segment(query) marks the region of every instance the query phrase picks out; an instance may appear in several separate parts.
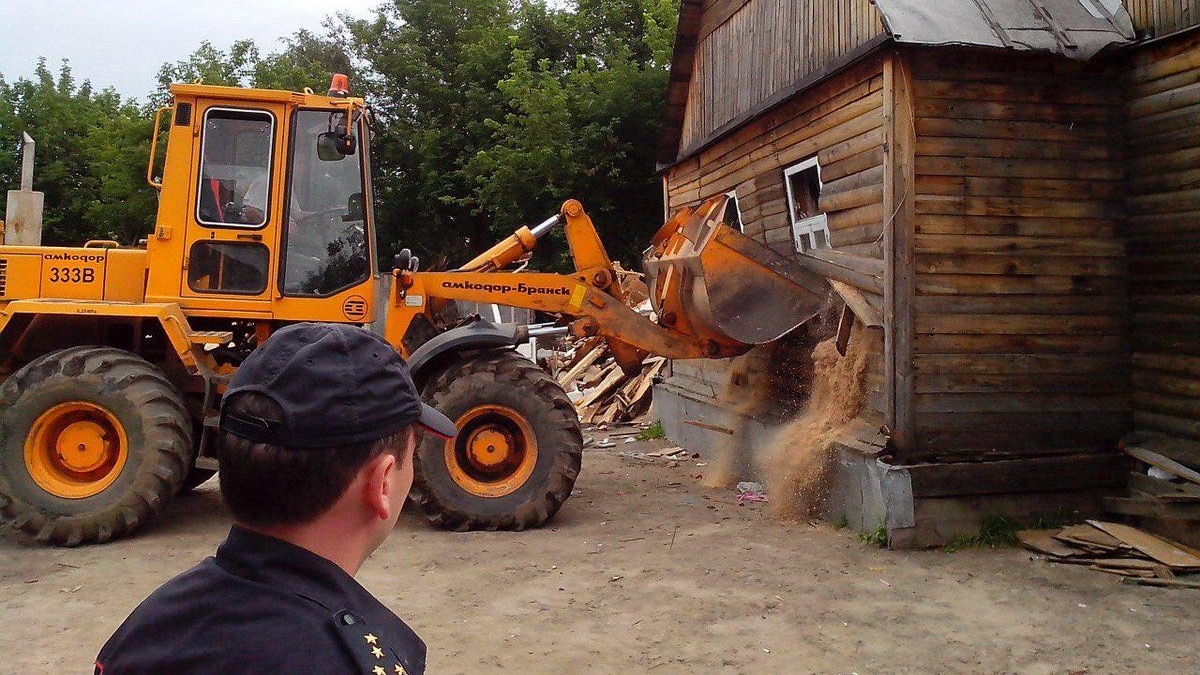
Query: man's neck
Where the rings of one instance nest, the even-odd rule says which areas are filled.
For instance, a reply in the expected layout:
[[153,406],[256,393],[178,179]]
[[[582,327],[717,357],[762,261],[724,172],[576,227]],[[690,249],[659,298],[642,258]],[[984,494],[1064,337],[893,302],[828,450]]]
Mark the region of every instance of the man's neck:
[[353,536],[347,536],[346,530],[339,530],[320,520],[297,526],[271,526],[263,527],[235,521],[237,526],[250,531],[284,541],[331,561],[351,576],[355,576],[369,553],[366,543]]

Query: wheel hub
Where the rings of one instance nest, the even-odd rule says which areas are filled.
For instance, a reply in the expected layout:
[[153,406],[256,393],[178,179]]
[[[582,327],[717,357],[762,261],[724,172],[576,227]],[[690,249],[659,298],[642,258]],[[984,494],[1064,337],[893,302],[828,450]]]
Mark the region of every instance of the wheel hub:
[[128,443],[123,426],[111,412],[99,405],[84,401],[76,401],[57,405],[43,412],[32,425],[25,444],[25,464],[33,481],[48,493],[68,499],[80,499],[94,496],[110,486],[122,472],[128,456]]
[[82,420],[67,425],[59,435],[56,445],[57,455],[66,469],[77,472],[89,472],[101,466],[108,458],[110,450],[106,432],[102,425],[89,420]]
[[510,461],[515,449],[514,439],[502,430],[492,427],[484,427],[474,432],[469,439],[467,444],[469,460],[473,466],[484,471],[492,471]]
[[458,486],[474,495],[484,497],[503,497],[515,492],[523,486],[532,474],[538,458],[537,439],[532,426],[519,411],[502,405],[486,405],[471,409],[459,416],[455,423],[460,432],[457,437],[445,441],[444,457],[451,477]]

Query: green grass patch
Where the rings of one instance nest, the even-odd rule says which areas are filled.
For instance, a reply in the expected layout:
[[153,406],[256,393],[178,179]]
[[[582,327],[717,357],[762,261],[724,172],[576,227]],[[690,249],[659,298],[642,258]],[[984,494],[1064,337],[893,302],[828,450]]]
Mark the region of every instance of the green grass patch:
[[635,438],[640,441],[663,439],[666,435],[661,421],[655,421],[647,428],[639,432]]
[[888,543],[888,536],[886,527],[884,523],[880,522],[874,530],[866,532],[859,533],[859,539],[865,544],[870,544],[882,547],[886,547]]
[[1017,531],[1023,529],[1016,522],[1004,515],[993,515],[984,518],[980,524],[979,531],[973,535],[958,535],[943,547],[944,552],[951,553],[968,548],[1007,548],[1017,545]]

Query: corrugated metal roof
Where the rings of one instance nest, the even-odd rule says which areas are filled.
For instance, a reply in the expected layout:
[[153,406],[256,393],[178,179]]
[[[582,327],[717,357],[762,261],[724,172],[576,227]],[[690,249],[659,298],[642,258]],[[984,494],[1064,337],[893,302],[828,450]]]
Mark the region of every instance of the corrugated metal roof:
[[888,32],[896,42],[929,45],[968,45],[1054,53],[1081,60],[1088,60],[1106,47],[1132,42],[1135,36],[1131,18],[1119,0],[874,0]]

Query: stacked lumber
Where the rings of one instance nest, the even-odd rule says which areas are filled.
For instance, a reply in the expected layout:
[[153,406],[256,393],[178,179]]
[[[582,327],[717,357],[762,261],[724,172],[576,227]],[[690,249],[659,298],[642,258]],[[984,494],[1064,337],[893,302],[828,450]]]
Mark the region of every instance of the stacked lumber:
[[1185,546],[1150,534],[1128,525],[1090,520],[1083,524],[1050,530],[1026,530],[1018,533],[1018,539],[1025,548],[1045,555],[1049,561],[1062,564],[1083,565],[1095,570],[1138,579],[1174,579],[1176,575],[1200,572],[1200,553]]
[[1200,521],[1200,473],[1187,466],[1164,455],[1144,447],[1132,446],[1126,448],[1126,453],[1138,463],[1139,469],[1130,472],[1128,479],[1129,495],[1121,497],[1106,497],[1103,502],[1106,512],[1130,516],[1195,521]]
[[[577,340],[560,349],[548,362],[548,368],[570,397],[583,424],[611,425],[635,420],[649,410],[653,383],[666,364],[666,358],[654,357],[645,360],[639,373],[631,376],[625,374],[616,362],[604,338],[597,336]],[[643,274],[625,269],[614,262],[613,267],[622,290],[626,305],[652,321],[656,320]]]
[[555,376],[573,402],[583,424],[616,424],[636,419],[648,411],[653,383],[666,364],[666,358],[653,357],[646,360],[640,372],[632,376],[626,375],[615,361],[603,338],[593,337],[579,341],[559,359],[561,366]]

